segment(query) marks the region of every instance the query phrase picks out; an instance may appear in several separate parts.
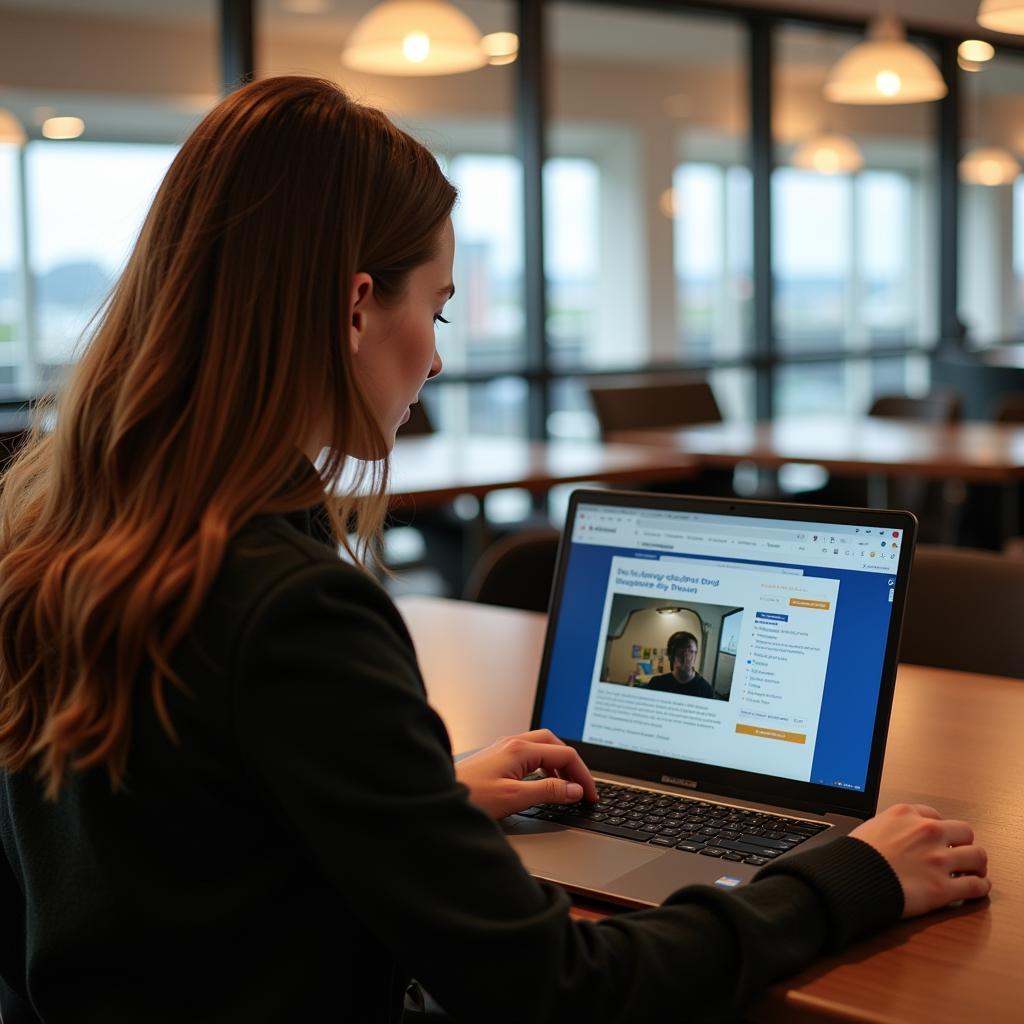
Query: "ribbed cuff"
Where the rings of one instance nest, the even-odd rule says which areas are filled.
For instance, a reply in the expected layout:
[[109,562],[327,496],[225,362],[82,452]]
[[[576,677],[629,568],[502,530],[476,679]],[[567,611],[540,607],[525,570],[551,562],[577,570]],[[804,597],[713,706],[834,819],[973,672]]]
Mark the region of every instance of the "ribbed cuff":
[[815,891],[825,907],[827,922],[826,950],[837,951],[898,919],[903,912],[904,896],[898,877],[883,856],[870,845],[858,839],[846,835],[819,848],[784,858],[763,868],[755,878],[784,874],[800,878]]

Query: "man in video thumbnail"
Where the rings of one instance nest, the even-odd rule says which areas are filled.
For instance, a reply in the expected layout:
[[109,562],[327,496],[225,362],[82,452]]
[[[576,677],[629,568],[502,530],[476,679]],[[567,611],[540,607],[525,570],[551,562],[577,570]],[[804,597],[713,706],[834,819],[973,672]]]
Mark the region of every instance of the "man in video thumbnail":
[[704,677],[697,673],[694,666],[698,652],[698,642],[694,634],[687,631],[679,631],[670,636],[666,644],[671,671],[651,678],[646,687],[649,690],[712,699],[714,695],[712,686]]

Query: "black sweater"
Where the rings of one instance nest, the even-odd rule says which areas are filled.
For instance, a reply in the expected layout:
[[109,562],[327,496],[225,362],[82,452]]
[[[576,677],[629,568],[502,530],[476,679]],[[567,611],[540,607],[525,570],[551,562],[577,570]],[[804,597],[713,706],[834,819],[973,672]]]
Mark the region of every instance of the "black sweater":
[[167,739],[140,684],[126,789],[114,795],[102,770],[73,773],[55,803],[44,800],[31,771],[0,775],[0,992],[6,1023],[103,1024],[317,1021],[391,1022],[399,1019],[406,981],[413,975],[460,1021],[625,1021],[727,1017],[770,981],[900,916],[903,895],[894,873],[872,848],[852,838],[774,864],[740,892],[690,886],[661,907],[593,923],[570,920],[565,893],[527,876],[496,823],[472,805],[454,775],[446,729],[426,702],[409,634],[392,602],[371,578],[338,560],[307,515],[256,519],[235,538],[202,613],[174,661],[191,695],[168,691],[179,744]]

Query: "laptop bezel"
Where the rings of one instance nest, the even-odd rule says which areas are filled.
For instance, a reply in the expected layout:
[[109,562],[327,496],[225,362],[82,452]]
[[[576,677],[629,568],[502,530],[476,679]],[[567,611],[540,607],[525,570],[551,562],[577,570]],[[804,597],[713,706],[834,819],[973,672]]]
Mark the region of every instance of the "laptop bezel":
[[556,561],[556,570],[549,603],[547,630],[532,717],[532,728],[539,728],[547,689],[547,681],[564,589],[568,559],[578,506],[589,503],[615,507],[660,510],[869,527],[903,531],[903,540],[894,576],[895,584],[866,779],[863,792],[603,746],[568,737],[560,737],[578,751],[593,771],[639,779],[660,785],[679,786],[697,793],[711,793],[822,814],[837,813],[865,819],[875,814],[895,686],[904,611],[917,531],[917,519],[909,512],[620,491],[576,490],[572,493]]

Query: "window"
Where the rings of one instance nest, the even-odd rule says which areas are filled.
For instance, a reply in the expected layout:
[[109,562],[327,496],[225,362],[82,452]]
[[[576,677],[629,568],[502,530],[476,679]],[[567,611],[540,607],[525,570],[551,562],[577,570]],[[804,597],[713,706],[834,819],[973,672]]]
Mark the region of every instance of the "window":
[[75,347],[118,277],[159,184],[178,148],[174,146],[62,142],[31,142],[27,154],[31,267],[35,287],[38,340],[37,357],[45,380],[73,359]]
[[[1023,139],[1019,131],[1020,92],[1024,91],[1024,61],[1020,56],[999,52],[993,60],[976,66],[978,71],[961,75],[963,89],[964,157],[961,161],[959,256],[959,316],[971,347],[986,346],[1018,338],[1024,326],[1024,181],[1020,176],[1019,156]],[[1001,158],[1005,165],[976,166],[974,175],[969,171],[970,162],[987,151],[986,162]]]
[[554,366],[566,369],[625,369],[733,357],[749,349],[750,200],[744,28],[731,19],[637,10],[622,6],[559,3],[550,5],[552,118],[545,214],[550,339]]
[[[785,25],[777,34],[773,114],[777,167],[772,176],[775,337],[779,354],[828,353],[857,356],[878,348],[931,345],[938,335],[937,148],[935,107],[931,104],[857,107],[826,102],[822,91],[830,68],[859,38],[851,33]],[[880,384],[867,361],[793,363],[776,373],[775,410],[782,415],[809,412],[864,412]],[[797,155],[825,134],[842,135],[859,153],[860,166],[805,169]],[[917,376],[913,363],[899,357],[900,371],[883,375],[897,391]]]
[[692,163],[679,165],[675,170],[670,205],[674,222],[674,263],[676,279],[678,344],[681,357],[707,359],[740,355],[750,334],[753,290],[751,258],[751,176],[747,166]]
[[15,146],[0,144],[0,388],[12,390],[18,386],[26,390],[28,386],[22,370],[26,360],[25,343],[25,322],[22,295],[18,190],[18,154]]

